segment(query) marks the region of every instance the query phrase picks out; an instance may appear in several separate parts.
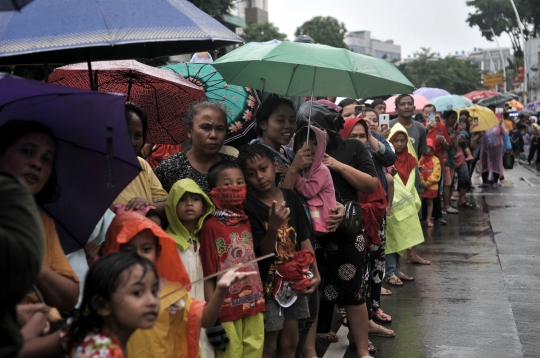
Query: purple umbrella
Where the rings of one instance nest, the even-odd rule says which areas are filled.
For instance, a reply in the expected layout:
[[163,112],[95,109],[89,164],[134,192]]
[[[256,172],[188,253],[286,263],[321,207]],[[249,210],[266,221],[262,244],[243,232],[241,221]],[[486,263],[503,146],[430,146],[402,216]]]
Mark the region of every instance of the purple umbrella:
[[55,202],[45,205],[41,208],[55,220],[57,230],[63,248],[66,254],[73,252],[84,246],[95,226],[116,197],[140,173],[140,166],[134,152],[126,125],[123,96],[76,89],[28,80],[0,73],[0,126],[13,119],[38,121],[50,128],[58,139],[55,167],[57,173],[60,190],[60,198]]
[[447,91],[443,89],[426,87],[422,87],[412,92],[415,94],[419,94],[423,96],[429,100],[432,98],[442,96],[450,95],[451,94]]
[[527,111],[534,112],[538,109],[540,109],[540,100],[535,100],[537,101],[530,102],[526,104],[522,110],[523,111]]

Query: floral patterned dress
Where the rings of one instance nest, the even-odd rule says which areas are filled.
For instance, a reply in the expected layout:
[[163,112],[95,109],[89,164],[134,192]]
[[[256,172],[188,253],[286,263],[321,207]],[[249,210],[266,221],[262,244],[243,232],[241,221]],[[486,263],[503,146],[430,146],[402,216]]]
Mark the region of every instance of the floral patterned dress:
[[80,344],[74,347],[70,356],[73,358],[124,358],[124,354],[120,345],[111,337],[104,332],[99,333],[89,333]]

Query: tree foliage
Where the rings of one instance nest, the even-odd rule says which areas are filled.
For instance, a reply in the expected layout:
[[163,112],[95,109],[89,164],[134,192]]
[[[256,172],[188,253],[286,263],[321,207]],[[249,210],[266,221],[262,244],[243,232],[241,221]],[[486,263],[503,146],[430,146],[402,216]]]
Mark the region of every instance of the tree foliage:
[[341,48],[348,48],[344,41],[344,38],[347,31],[344,24],[339,22],[336,18],[328,16],[327,17],[317,16],[298,27],[295,33],[295,36],[304,35],[308,35],[313,38],[316,43],[318,43]]
[[401,64],[398,67],[407,78],[418,88],[423,84],[430,87],[442,88],[453,94],[463,94],[474,90],[481,86],[480,82],[482,78],[482,74],[478,64],[471,60],[463,60],[455,57],[449,56],[443,59],[435,59],[435,53],[431,52],[429,48],[421,48],[421,51],[416,53],[417,60]]
[[286,40],[287,36],[286,34],[279,32],[279,28],[269,22],[262,23],[253,23],[243,28],[244,35],[243,33],[242,38],[247,42],[262,42],[269,41],[273,39],[276,39],[281,41]]
[[[515,13],[511,4],[510,0],[467,0],[467,5],[475,8],[475,12],[468,15],[467,21],[470,27],[478,26],[480,30],[489,30],[491,27],[498,37],[503,33],[509,34],[516,57],[522,57],[522,45],[520,39],[520,32]],[[526,39],[533,38],[540,35],[540,8],[538,0],[516,0],[514,1],[524,27],[524,35]],[[493,34],[489,31],[482,31],[482,35],[489,41],[493,41]]]
[[220,17],[224,15],[230,11],[234,7],[233,0],[188,0],[200,9],[210,15]]

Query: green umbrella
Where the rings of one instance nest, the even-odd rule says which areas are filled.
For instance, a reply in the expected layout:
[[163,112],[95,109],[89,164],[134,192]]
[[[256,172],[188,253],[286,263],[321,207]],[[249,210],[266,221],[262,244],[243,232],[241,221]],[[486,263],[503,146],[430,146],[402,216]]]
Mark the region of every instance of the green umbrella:
[[212,101],[222,103],[227,114],[227,134],[226,143],[230,142],[242,136],[250,130],[255,124],[254,117],[254,113],[259,104],[259,100],[256,91],[250,88],[237,85],[229,85],[212,65],[199,63],[180,63],[161,67],[161,69],[169,70],[187,79],[202,88],[205,92],[207,98]]
[[292,42],[280,42],[275,40],[265,43],[249,43],[225,55],[213,63],[214,66],[228,83],[249,87],[286,96],[341,96],[355,98],[368,97],[399,93],[411,93],[414,88],[413,84],[391,63],[385,60],[352,52],[348,50],[324,45]]

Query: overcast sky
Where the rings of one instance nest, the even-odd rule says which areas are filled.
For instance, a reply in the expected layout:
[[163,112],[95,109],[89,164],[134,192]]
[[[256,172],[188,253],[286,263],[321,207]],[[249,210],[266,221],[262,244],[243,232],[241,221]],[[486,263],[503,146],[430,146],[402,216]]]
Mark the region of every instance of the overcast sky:
[[[466,6],[465,0],[322,0],[269,0],[269,20],[277,26],[280,30],[288,35],[289,40],[293,40],[295,31],[298,26],[316,16],[332,16],[344,23],[348,31],[370,30],[372,38],[385,41],[391,39],[402,48],[402,58],[411,55],[422,47],[429,47],[435,52],[439,52],[443,57],[456,51],[472,52],[474,48],[496,48],[496,43],[488,41],[481,36],[478,27],[470,28],[466,21],[469,12],[473,12],[474,8]],[[507,34],[501,34],[499,41],[501,47],[512,47]]]

